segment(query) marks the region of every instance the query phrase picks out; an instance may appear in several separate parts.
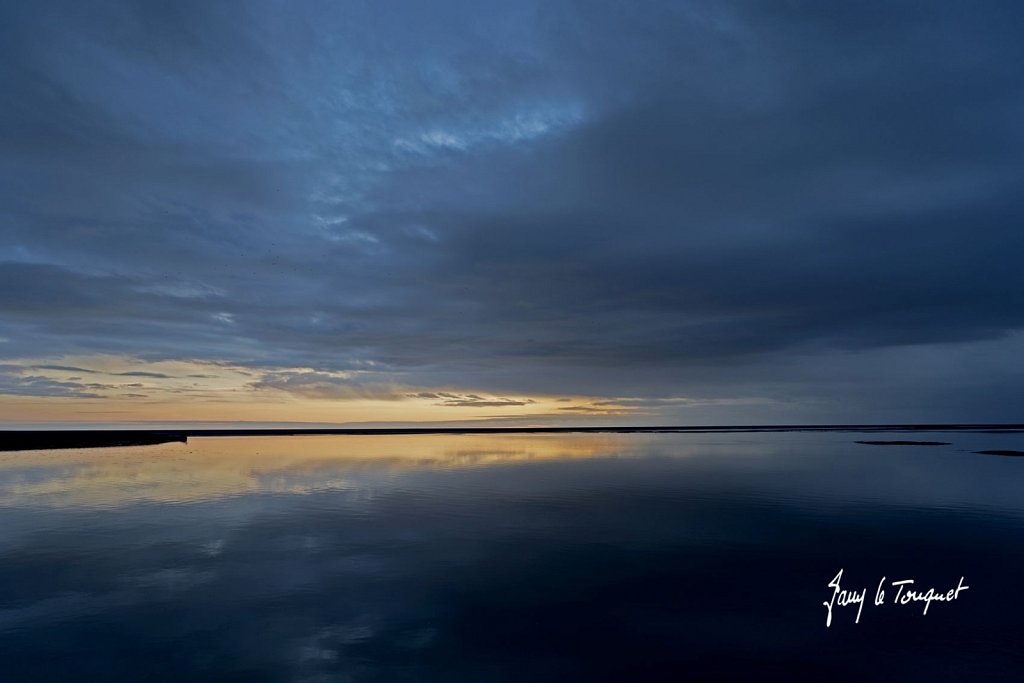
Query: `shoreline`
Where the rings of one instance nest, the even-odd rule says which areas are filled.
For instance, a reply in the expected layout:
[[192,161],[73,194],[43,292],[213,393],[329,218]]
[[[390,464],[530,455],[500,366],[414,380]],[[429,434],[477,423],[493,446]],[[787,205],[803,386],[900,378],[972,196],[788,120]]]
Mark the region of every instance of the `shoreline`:
[[945,432],[1012,433],[1024,432],[1024,424],[903,424],[899,425],[787,425],[594,427],[476,427],[454,428],[305,428],[293,429],[271,428],[184,429],[92,430],[0,430],[0,451],[40,450],[151,445],[175,442],[186,443],[190,437],[340,435],[523,434],[599,433],[749,433],[794,432],[843,432],[860,433],[883,432]]

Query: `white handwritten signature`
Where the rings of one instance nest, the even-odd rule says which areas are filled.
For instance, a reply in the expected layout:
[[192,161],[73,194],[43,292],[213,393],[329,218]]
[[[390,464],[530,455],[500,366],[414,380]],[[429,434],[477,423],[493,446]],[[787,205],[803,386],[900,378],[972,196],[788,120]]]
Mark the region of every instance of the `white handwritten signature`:
[[[931,602],[951,602],[959,598],[961,591],[967,590],[970,586],[964,585],[964,578],[962,575],[957,586],[946,591],[937,591],[934,587],[923,590],[916,588],[914,579],[904,579],[890,582],[889,586],[897,589],[893,603],[897,605],[906,605],[913,602],[924,602],[923,614],[927,615]],[[827,611],[826,627],[831,627],[833,610],[838,607],[857,606],[855,623],[859,623],[866,599],[867,588],[845,590],[841,585],[844,570],[840,569],[837,575],[827,584],[832,590],[831,599],[822,603]],[[874,606],[883,606],[886,602],[886,578],[884,575],[878,583],[874,599]]]

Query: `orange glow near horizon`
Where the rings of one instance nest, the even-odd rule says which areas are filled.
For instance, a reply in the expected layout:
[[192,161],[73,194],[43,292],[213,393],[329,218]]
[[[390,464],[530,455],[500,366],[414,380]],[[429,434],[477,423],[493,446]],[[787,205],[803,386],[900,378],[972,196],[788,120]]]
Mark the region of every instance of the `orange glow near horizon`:
[[54,395],[0,394],[0,422],[29,426],[36,423],[77,423],[103,425],[139,423],[311,423],[334,424],[361,423],[440,423],[514,420],[518,424],[552,424],[634,414],[636,410],[609,403],[608,399],[576,396],[496,396],[490,392],[469,388],[429,388],[368,381],[360,373],[326,372],[303,368],[262,370],[198,361],[169,361],[147,362],[111,356],[26,359],[5,367],[18,378],[49,389]]
[[631,455],[661,436],[606,434],[548,434],[432,435],[240,437],[189,438],[188,443],[171,443],[152,446],[88,449],[42,450],[6,453],[0,460],[0,474],[42,467],[50,476],[37,480],[22,480],[15,477],[0,478],[0,507],[26,503],[51,507],[111,507],[140,502],[184,502],[207,501],[255,491],[298,494],[324,490],[346,490],[357,494],[369,481],[395,472],[419,469],[454,469],[495,466],[519,462]]

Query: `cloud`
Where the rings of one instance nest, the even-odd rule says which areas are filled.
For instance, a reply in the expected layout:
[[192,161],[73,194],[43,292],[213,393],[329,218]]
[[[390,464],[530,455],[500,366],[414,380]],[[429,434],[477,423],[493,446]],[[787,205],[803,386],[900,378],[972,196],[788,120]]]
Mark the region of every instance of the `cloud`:
[[[65,372],[70,372],[86,374],[106,374],[115,376],[134,377],[140,377],[164,379],[170,379],[173,377],[164,373],[145,371],[107,372],[97,370],[73,366],[50,364],[33,365],[32,369]],[[214,376],[208,375],[188,375],[191,377],[201,377],[208,378]]]
[[39,370],[45,370],[80,373],[87,374],[96,374],[98,371],[73,366],[57,365],[37,365],[32,367],[32,369]]
[[374,400],[397,401],[407,397],[402,388],[372,381],[366,382],[346,374],[338,374],[310,371],[275,371],[266,373],[258,380],[249,384],[255,390],[277,390],[305,398],[339,400]]
[[433,405],[449,407],[499,407],[522,406],[537,403],[533,398],[486,397],[470,393],[455,393],[444,391],[410,391],[410,388],[375,380],[371,375],[364,374],[320,372],[308,370],[277,370],[264,373],[260,379],[249,385],[256,390],[277,390],[305,398],[332,400],[362,400],[395,401],[414,399],[423,399],[439,401]]
[[77,382],[56,380],[41,376],[27,374],[27,369],[19,366],[9,365],[0,365],[0,394],[31,397],[99,398],[100,395],[89,390],[90,386]]
[[[756,399],[813,413],[823,405],[889,414],[916,402],[923,412],[989,420],[1020,398],[1019,332],[1024,326],[1022,159],[1022,8],[1010,2],[932,3],[927,10],[889,3],[766,5],[740,1],[648,4],[625,13],[611,3],[401,4],[388,14],[361,4],[287,10],[259,0],[231,10],[196,2],[159,10],[115,2],[95,13],[68,2],[56,9],[11,5],[0,10],[0,82],[10,103],[0,114],[0,206],[0,357],[11,359],[119,354],[143,360],[192,359],[252,369],[254,388],[314,398],[402,400],[409,392],[456,407],[512,405],[518,395],[632,396],[640,400],[699,395],[703,408],[752,411]],[[946,359],[923,376],[901,348]],[[951,402],[964,363],[974,367],[971,395]],[[838,387],[833,375],[855,365],[869,369]],[[407,387],[479,387],[475,396]],[[699,406],[681,402],[642,407],[684,413]],[[1001,365],[972,360],[995,348]]]
[[504,397],[484,397],[474,394],[466,394],[462,395],[454,394],[442,393],[437,396],[446,399],[435,405],[454,407],[498,407],[523,406],[537,403],[532,399],[520,399]]

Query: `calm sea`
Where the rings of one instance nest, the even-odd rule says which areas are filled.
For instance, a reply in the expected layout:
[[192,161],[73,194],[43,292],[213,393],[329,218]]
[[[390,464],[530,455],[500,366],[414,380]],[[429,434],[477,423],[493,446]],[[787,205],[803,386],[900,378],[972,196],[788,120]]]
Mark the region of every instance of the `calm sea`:
[[[145,447],[0,453],[0,681],[287,681],[1024,680],[1024,458],[974,454],[981,449],[1024,449],[1024,434],[939,433],[907,434],[802,433],[339,436],[194,438],[187,442]],[[949,440],[948,446],[873,446],[855,440]],[[955,600],[899,602],[910,596],[947,595],[961,584]],[[839,604],[864,590],[864,604]],[[841,596],[830,585],[841,569]]]

